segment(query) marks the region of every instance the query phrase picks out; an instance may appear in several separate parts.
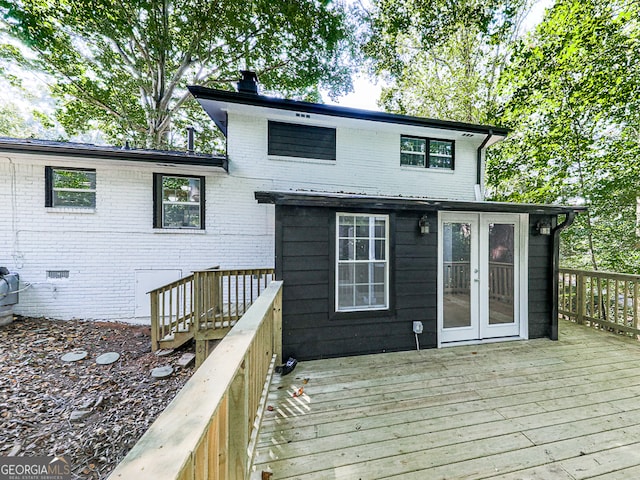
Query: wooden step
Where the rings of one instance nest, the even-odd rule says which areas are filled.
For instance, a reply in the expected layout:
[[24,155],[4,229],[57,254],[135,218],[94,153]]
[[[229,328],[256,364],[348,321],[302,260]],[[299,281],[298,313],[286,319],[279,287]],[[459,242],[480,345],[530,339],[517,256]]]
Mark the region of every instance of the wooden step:
[[194,337],[193,331],[179,331],[168,335],[158,341],[159,347],[165,349],[173,348],[177,348],[181,346],[186,343]]

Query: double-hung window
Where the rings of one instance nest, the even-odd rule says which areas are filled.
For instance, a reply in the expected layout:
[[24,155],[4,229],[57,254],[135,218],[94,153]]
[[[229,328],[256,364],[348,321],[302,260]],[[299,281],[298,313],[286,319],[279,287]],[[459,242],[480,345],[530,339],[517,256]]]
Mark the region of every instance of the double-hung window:
[[45,169],[45,207],[63,207],[93,209],[96,207],[96,173],[95,169],[84,169],[51,167],[47,166]]
[[154,174],[154,228],[173,229],[204,229],[204,177],[194,177],[178,175],[172,175]]
[[455,149],[455,145],[453,140],[444,140],[407,136],[401,136],[400,149],[400,163],[404,166],[413,166],[440,169],[454,169]]
[[337,213],[337,257],[336,280],[336,310],[342,312],[368,310],[383,310],[389,308],[389,217],[385,215],[376,215],[345,213]]

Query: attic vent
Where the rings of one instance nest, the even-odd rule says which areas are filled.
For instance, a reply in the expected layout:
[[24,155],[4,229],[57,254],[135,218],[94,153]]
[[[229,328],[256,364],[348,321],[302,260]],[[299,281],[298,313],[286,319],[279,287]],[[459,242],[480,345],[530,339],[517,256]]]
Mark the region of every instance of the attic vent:
[[47,270],[47,279],[68,279],[69,277],[69,270]]
[[308,114],[296,113],[296,117],[305,118],[310,118],[310,115]]
[[471,133],[462,133],[462,136],[465,137],[473,137],[473,134]]

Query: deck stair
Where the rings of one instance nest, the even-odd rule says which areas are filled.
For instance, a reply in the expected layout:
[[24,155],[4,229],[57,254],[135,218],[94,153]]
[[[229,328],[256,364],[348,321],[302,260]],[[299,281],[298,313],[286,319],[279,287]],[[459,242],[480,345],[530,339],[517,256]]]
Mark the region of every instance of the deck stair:
[[214,342],[224,337],[273,279],[274,271],[270,268],[221,270],[217,268],[196,271],[181,279],[150,291],[152,350],[177,348],[194,338],[196,342],[196,366],[200,365],[207,356]]

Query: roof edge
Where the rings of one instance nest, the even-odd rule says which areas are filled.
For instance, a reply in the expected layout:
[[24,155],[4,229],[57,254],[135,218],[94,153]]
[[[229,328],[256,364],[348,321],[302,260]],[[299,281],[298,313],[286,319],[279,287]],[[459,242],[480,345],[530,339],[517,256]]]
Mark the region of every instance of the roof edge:
[[193,96],[197,99],[225,102],[284,110],[292,110],[307,113],[379,122],[402,124],[475,133],[487,134],[492,133],[498,136],[505,136],[509,133],[510,129],[504,127],[484,125],[453,121],[426,118],[339,106],[306,102],[259,95],[227,91],[193,85],[187,87]]
[[228,160],[226,156],[218,155],[197,154],[177,151],[148,150],[138,149],[119,149],[112,147],[89,144],[70,143],[39,140],[21,139],[5,137],[0,137],[0,151],[16,153],[35,153],[47,155],[59,155],[73,157],[90,157],[126,161],[160,163],[169,163],[179,165],[218,167],[228,171]]
[[587,207],[540,204],[528,204],[504,202],[476,201],[449,200],[418,197],[403,197],[357,194],[320,192],[302,191],[256,191],[254,195],[258,203],[280,205],[320,207],[341,207],[345,206],[378,210],[386,210],[390,209],[399,210],[430,211],[444,210],[501,212],[518,213],[558,214],[566,214],[570,212],[579,213],[587,211]]

